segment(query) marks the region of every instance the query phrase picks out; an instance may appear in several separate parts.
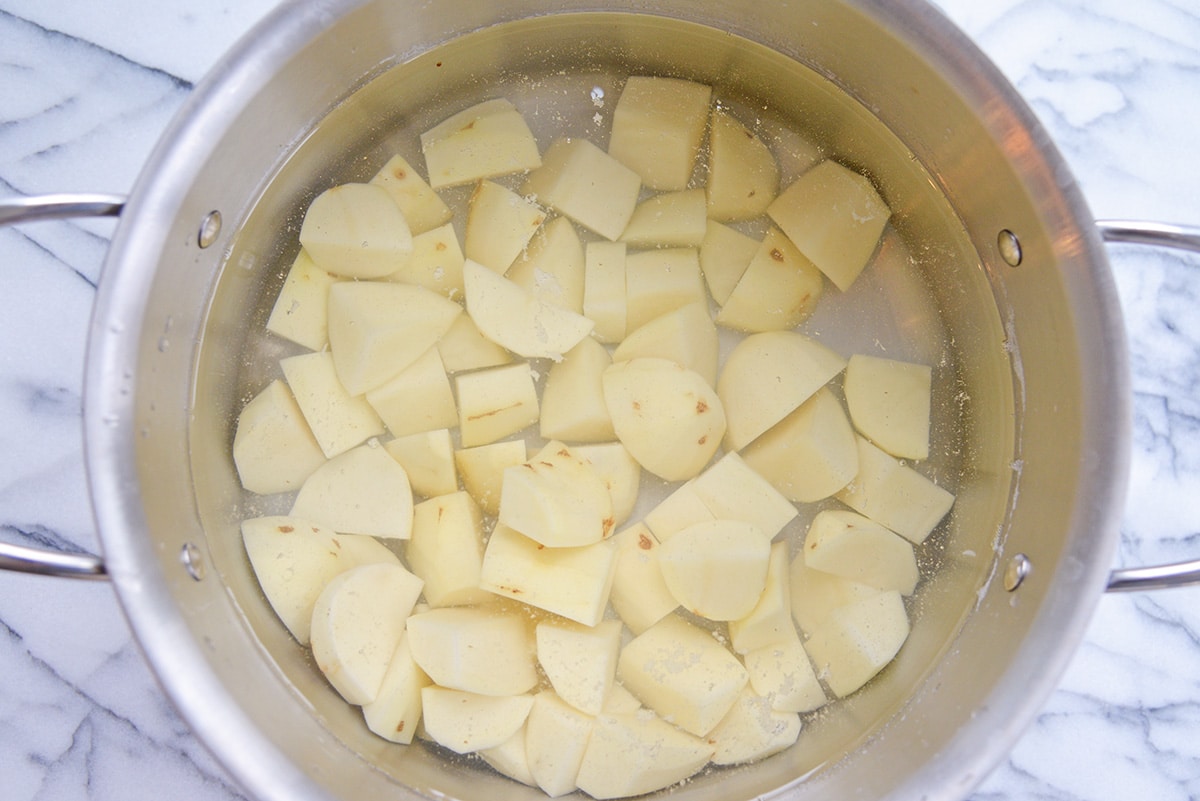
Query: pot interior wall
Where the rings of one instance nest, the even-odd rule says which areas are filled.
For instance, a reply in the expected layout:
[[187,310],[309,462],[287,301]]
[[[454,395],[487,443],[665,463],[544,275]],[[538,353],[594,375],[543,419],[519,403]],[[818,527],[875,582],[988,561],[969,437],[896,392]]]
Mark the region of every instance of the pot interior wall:
[[[862,692],[811,717],[797,747],[749,768],[708,772],[672,794],[682,798],[751,798],[817,773],[794,790],[797,798],[835,791],[846,797],[882,797],[914,776],[922,758],[939,750],[992,691],[1037,612],[1036,596],[1014,605],[992,582],[1005,540],[1015,538],[1012,500],[1019,495],[1044,528],[1038,558],[1050,576],[1069,521],[1077,464],[1069,452],[1030,470],[1056,479],[1032,490],[1012,466],[1024,453],[1017,434],[1055,429],[1068,450],[1078,423],[1079,383],[1071,365],[1072,332],[1059,328],[1061,356],[1027,352],[1015,373],[1012,360],[1023,301],[1036,307],[1031,317],[1052,317],[1066,299],[1051,269],[1030,280],[997,265],[990,219],[979,229],[965,216],[976,192],[947,185],[962,168],[963,137],[978,136],[970,172],[993,170],[997,187],[1017,186],[1001,148],[972,123],[940,142],[911,134],[899,120],[938,112],[955,94],[937,83],[931,68],[855,11],[818,5],[793,7],[780,22],[698,18],[717,27],[631,14],[562,14],[496,26],[420,53],[435,38],[381,3],[352,13],[289,62],[293,77],[269,86],[232,128],[225,148],[265,134],[261,180],[229,199],[199,197],[198,207],[222,207],[237,230],[211,273],[190,279],[207,290],[207,305],[169,315],[182,337],[194,331],[200,344],[192,362],[144,345],[148,364],[175,358],[162,372],[191,372],[186,433],[191,476],[164,476],[157,467],[180,443],[162,424],[138,446],[148,522],[173,577],[179,536],[200,536],[214,571],[203,586],[184,584],[184,614],[231,693],[264,736],[332,794],[407,797],[404,785],[424,794],[470,799],[539,797],[474,763],[423,745],[393,746],[368,733],[359,714],[336,695],[266,605],[243,552],[237,525],[243,517],[287,511],[291,498],[253,496],[241,490],[229,455],[236,415],[247,400],[279,373],[278,360],[296,349],[262,330],[273,299],[295,254],[302,212],[314,195],[337,182],[368,179],[394,152],[422,165],[416,135],[449,113],[485,97],[506,96],[524,110],[544,148],[548,131],[566,126],[605,145],[604,131],[623,75],[666,74],[712,83],[721,102],[765,133],[782,164],[785,184],[806,165],[813,148],[869,174],[895,212],[878,260],[847,294],[831,289],[803,329],[842,353],[875,352],[934,365],[933,456],[918,468],[958,494],[954,511],[920,552],[925,579],[911,602],[913,633],[898,659]],[[806,37],[835,37],[841,59],[909,58],[912,63],[894,67],[924,104],[916,111],[900,96],[887,108],[852,85],[729,32],[755,24],[760,38],[799,58],[822,47]],[[1029,258],[1051,264],[1055,256],[1040,223],[1028,211],[1020,221]],[[198,531],[180,531],[170,491],[192,492],[159,485],[191,481]],[[271,114],[293,101],[329,110],[299,138],[282,128],[296,112]],[[936,712],[914,706],[913,698],[929,699],[932,674],[945,702]],[[296,75],[311,76],[323,73],[311,97],[300,98]],[[166,278],[152,291],[151,304],[177,290]],[[142,415],[161,390],[139,389]],[[799,533],[818,507],[812,507],[792,526]],[[594,106],[592,88],[602,88],[608,105]],[[470,31],[475,10],[469,8],[458,25]],[[993,630],[971,635],[982,619]],[[1041,401],[1052,391],[1054,413]],[[1016,206],[1027,199],[1014,187]]]

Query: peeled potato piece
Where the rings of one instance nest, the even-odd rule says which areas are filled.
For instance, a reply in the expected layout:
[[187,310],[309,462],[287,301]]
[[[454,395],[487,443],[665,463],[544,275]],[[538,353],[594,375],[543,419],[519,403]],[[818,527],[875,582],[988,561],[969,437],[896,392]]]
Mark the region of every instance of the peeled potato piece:
[[501,492],[499,522],[547,547],[555,548],[584,546],[599,542],[611,535],[613,527],[611,500],[607,487],[590,463],[577,457],[561,442],[551,441],[528,462],[505,469]]
[[828,699],[797,633],[793,629],[782,639],[744,653],[743,660],[750,677],[750,685],[756,693],[768,699],[772,709],[782,712],[802,713],[814,710],[826,704]]
[[327,294],[330,286],[341,279],[319,268],[305,250],[301,250],[290,269],[274,305],[266,326],[268,331],[315,351],[325,347],[328,340]]
[[428,686],[421,690],[424,727],[432,740],[454,752],[463,754],[498,746],[514,735],[525,723],[533,703],[533,695],[489,696],[435,686]]
[[636,172],[648,188],[666,191],[685,189],[691,177],[706,127],[712,87],[690,81],[654,76],[631,76],[626,81],[613,114],[609,151],[612,156]]
[[483,551],[483,524],[479,509],[468,493],[460,491],[425,501],[414,507],[412,535],[405,549],[405,556],[412,571],[424,581],[424,595],[431,608],[489,602],[491,594],[479,588]]
[[527,363],[516,363],[490,368],[455,376],[458,403],[460,438],[463,446],[470,447],[491,443],[529,427],[538,420],[539,410],[537,394],[530,367]]
[[534,195],[539,203],[549,207],[609,240],[617,240],[625,228],[636,206],[641,185],[639,175],[585,139],[562,138],[554,141],[547,150],[541,167],[531,172],[521,188],[521,193]]
[[455,464],[462,478],[464,487],[471,495],[484,513],[495,517],[499,510],[503,472],[507,467],[525,462],[527,457],[525,440],[513,440],[492,443],[487,445],[459,449],[454,455]]
[[837,509],[827,509],[817,514],[810,526],[804,545],[805,560],[808,567],[839,575],[884,591],[895,590],[906,596],[912,593],[919,578],[918,567],[911,543],[880,525],[855,512]]
[[244,546],[258,582],[273,610],[298,642],[305,645],[309,642],[313,608],[319,594],[336,575],[363,564],[400,562],[393,553],[373,538],[338,534],[307,521],[287,516],[269,516],[244,520],[241,525]]
[[327,350],[284,358],[280,362],[280,366],[308,425],[326,457],[333,457],[358,445],[371,437],[382,435],[385,430],[382,421],[363,397],[351,395],[338,378],[332,355]]
[[385,189],[402,212],[413,235],[418,235],[447,223],[452,217],[452,211],[441,198],[402,156],[394,155],[369,182]]
[[360,566],[340,574],[332,579],[318,597],[313,610],[311,641],[313,655],[318,667],[333,686],[348,702],[359,705],[368,704],[375,700],[392,657],[404,633],[406,620],[421,593],[422,581],[397,563],[380,563]]
[[538,299],[533,293],[487,268],[468,259],[464,265],[464,277],[466,308],[481,333],[490,340],[524,357],[558,359],[591,332],[594,324],[583,316]]
[[491,181],[480,181],[471,195],[466,226],[464,251],[466,258],[486,266],[500,274],[504,274],[541,226],[547,215],[538,206],[509,189]]
[[512,356],[506,349],[487,338],[482,334],[469,314],[461,314],[452,324],[438,342],[437,347],[447,373],[454,373],[478,368],[504,365],[512,362]]
[[523,252],[517,256],[506,274],[509,279],[532,292],[540,300],[579,314],[584,314],[585,256],[583,245],[572,223],[566,217],[557,217],[539,229]]
[[707,186],[707,216],[713,220],[726,221],[749,220],[764,212],[774,199],[779,187],[779,167],[772,153],[762,140],[721,108],[714,108],[710,117],[709,170]]
[[817,669],[837,696],[844,697],[857,690],[879,672],[893,659],[908,636],[910,624],[899,592],[889,590],[835,609],[818,625],[805,645]]
[[405,633],[401,638],[390,660],[375,700],[362,706],[364,718],[370,731],[389,741],[404,744],[411,743],[421,717],[421,689],[431,684],[429,677],[413,661]]
[[765,646],[780,642],[796,635],[791,616],[789,573],[789,550],[787,541],[780,541],[771,545],[764,588],[753,608],[745,615],[729,622],[730,645],[735,652],[743,654]]
[[713,764],[724,765],[752,762],[779,752],[795,743],[801,731],[801,722],[798,714],[781,712],[772,708],[768,699],[758,695],[750,689],[744,689],[731,709],[718,725],[706,738],[709,743],[715,746],[715,753],[712,759]]
[[729,621],[745,617],[754,609],[765,587],[770,555],[770,542],[758,526],[741,521],[716,520],[708,523],[699,523],[677,533],[659,547],[659,563],[666,583],[672,594],[686,610],[710,620]]
[[585,260],[583,313],[596,324],[592,335],[599,341],[605,343],[620,342],[626,335],[626,248],[625,243],[595,241],[585,244]]
[[701,375],[665,359],[638,358],[608,367],[602,378],[604,395],[617,437],[644,468],[669,481],[689,479],[699,473],[715,452],[725,431],[725,415],[720,400]]
[[636,208],[621,237],[621,241],[635,247],[674,247],[699,246],[705,236],[706,222],[705,191],[699,188],[659,194],[642,201]]
[[232,449],[234,462],[243,487],[259,495],[296,490],[325,460],[325,455],[305,420],[300,408],[286,384],[276,379],[245,406],[239,416]]
[[707,300],[699,265],[698,251],[694,248],[664,248],[628,254],[626,258],[626,331],[630,332],[671,311],[693,303],[705,304]]
[[576,790],[576,779],[592,729],[592,716],[582,712],[567,703],[552,691],[547,690],[537,694],[528,718],[526,730],[526,754],[531,774],[540,788],[550,797],[557,797]]
[[793,618],[804,633],[809,637],[834,609],[877,594],[880,590],[834,574],[813,569],[806,565],[804,554],[800,552],[793,560],[789,572],[789,585]]
[[749,522],[757,525],[769,541],[773,539],[798,513],[796,507],[776,490],[735,452],[729,452],[698,476],[692,484],[692,490],[716,519],[729,519]]
[[929,441],[932,369],[927,365],[857,354],[848,360],[844,381],[847,408],[857,430],[881,448],[896,457],[920,460],[929,456]]
[[293,504],[291,514],[344,533],[360,534],[385,538],[408,539],[412,529],[413,504],[411,487],[403,467],[379,445],[366,444],[341,454],[322,465],[304,482]]
[[412,234],[401,210],[383,188],[370,184],[349,183],[333,187],[323,192],[314,199],[307,210],[299,235],[300,243],[321,270],[343,277],[365,279],[383,277],[398,270],[412,254]]
[[891,213],[867,178],[835,162],[826,160],[814,166],[783,191],[767,210],[768,214],[800,251],[842,291],[847,290],[864,268],[875,251]]
[[729,710],[748,681],[748,675],[740,661],[708,632],[673,614],[667,616],[625,645],[618,660],[618,680],[644,704],[688,733],[702,737],[714,728]]
[[626,336],[612,354],[612,360],[617,362],[639,357],[653,357],[669,359],[703,376],[710,385],[715,385],[718,369],[719,346],[718,333],[706,304],[697,302],[688,304],[651,320]]
[[463,291],[462,269],[465,258],[452,222],[414,236],[412,255],[401,269],[385,277],[388,281],[418,285],[452,300],[461,298]]
[[657,717],[634,713],[601,715],[596,720],[577,775],[577,786],[593,798],[606,799],[640,795],[671,786],[694,774],[708,762],[714,750],[706,741],[683,732]]
[[618,549],[610,598],[614,611],[635,635],[641,633],[678,608],[679,604],[666,585],[659,562],[660,543],[643,523],[638,523],[618,533],[613,539]]
[[537,685],[532,628],[524,615],[509,613],[486,607],[445,607],[413,614],[408,620],[409,645],[414,659],[436,684],[443,687],[489,696],[512,696],[527,692]]
[[420,140],[432,188],[437,189],[537,168],[542,163],[536,141],[521,114],[509,100],[493,99],[478,104],[453,115],[421,135]]
[[728,423],[724,443],[727,450],[740,450],[799,406],[845,367],[845,361],[831,349],[799,333],[780,331],[754,334],[741,341],[728,356],[717,384],[717,392],[724,405]]
[[605,484],[610,494],[614,526],[618,526],[627,520],[632,513],[639,495],[641,474],[641,467],[632,457],[624,446],[618,442],[574,445],[571,450],[576,456],[589,462]]
[[525,738],[526,728],[522,727],[507,740],[497,746],[481,749],[476,752],[490,767],[505,776],[528,786],[537,786],[529,768]]
[[700,245],[699,254],[700,266],[711,296],[720,306],[725,304],[759,249],[760,241],[733,228],[710,219],[707,224],[705,236]]
[[549,370],[542,395],[539,423],[541,436],[548,439],[559,439],[574,442],[602,442],[614,440],[615,436],[610,415],[604,401],[601,380],[604,371],[613,361],[605,347],[592,337],[585,337]]
[[713,521],[716,517],[696,491],[694,479],[683,484],[644,515],[643,520],[659,541],[665,541],[681,530],[698,523]]
[[459,420],[449,380],[437,348],[431,346],[426,352],[392,378],[364,394],[392,434],[398,437],[455,426]]
[[910,467],[904,465],[862,437],[858,437],[859,473],[848,486],[836,494],[837,498],[856,511],[896,532],[915,544],[920,544],[949,511],[955,500],[953,495]]
[[455,492],[459,488],[452,439],[447,428],[433,431],[423,432],[389,440],[384,446],[388,453],[406,470],[414,494],[431,498]]
[[538,661],[559,697],[576,709],[589,715],[599,714],[613,685],[621,636],[621,622],[614,620],[604,621],[593,627],[571,622],[547,620],[538,623],[535,631]]
[[725,327],[745,332],[780,331],[794,328],[811,314],[823,291],[823,278],[812,264],[778,229],[772,228],[767,233],[716,317],[716,322]]

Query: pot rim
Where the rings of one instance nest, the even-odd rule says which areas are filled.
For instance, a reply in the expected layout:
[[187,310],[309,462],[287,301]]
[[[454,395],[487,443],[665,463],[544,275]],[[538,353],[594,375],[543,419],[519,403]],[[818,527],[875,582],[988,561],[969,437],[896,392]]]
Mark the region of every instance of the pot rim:
[[[240,39],[197,86],[151,154],[131,192],[112,241],[99,286],[89,334],[84,389],[85,458],[94,514],[108,569],[126,618],[162,687],[194,732],[247,791],[261,799],[328,798],[291,759],[261,734],[226,689],[182,615],[146,521],[136,459],[135,391],[144,316],[160,250],[180,209],[180,197],[237,114],[288,57],[328,28],[331,20],[364,4],[367,0],[332,0],[307,4],[294,0],[280,6]],[[846,4],[871,16],[888,18],[891,33],[922,54],[967,102],[997,139],[1006,142],[1019,130],[1024,136],[1006,148],[1016,166],[1035,188],[1055,195],[1053,223],[1064,231],[1080,268],[1067,270],[1063,281],[1087,316],[1077,321],[1098,336],[1079,340],[1086,403],[1082,428],[1100,435],[1086,446],[1079,484],[1095,503],[1081,510],[1071,526],[1075,577],[1052,587],[1015,663],[1025,670],[1011,670],[991,696],[1010,699],[1001,709],[992,703],[965,725],[955,748],[934,756],[896,796],[951,799],[964,796],[1005,756],[1056,686],[1083,636],[1106,581],[1118,537],[1129,463],[1129,374],[1121,316],[1107,258],[1088,209],[1061,156],[1027,105],[976,46],[938,11],[921,0],[849,0]]]

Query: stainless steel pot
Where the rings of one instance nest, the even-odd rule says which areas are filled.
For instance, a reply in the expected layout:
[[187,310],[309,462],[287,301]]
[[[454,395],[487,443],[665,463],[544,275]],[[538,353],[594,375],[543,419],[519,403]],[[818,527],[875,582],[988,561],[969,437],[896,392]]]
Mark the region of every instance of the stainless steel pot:
[[[350,2],[286,5],[245,38],[196,91],[156,150],[123,208],[99,289],[89,343],[85,413],[88,471],[105,560],[58,560],[5,547],[6,566],[110,577],[149,661],[182,714],[245,788],[258,798],[536,798],[541,794],[421,747],[400,748],[371,737],[278,624],[254,584],[236,532],[241,516],[265,509],[239,489],[228,454],[235,412],[280,352],[255,333],[293,241],[298,210],[323,184],[373,168],[398,128],[421,125],[429,110],[460,95],[572,68],[669,71],[714,82],[727,96],[764,107],[811,132],[828,151],[873,176],[897,212],[882,269],[865,287],[876,295],[885,327],[910,349],[942,360],[937,436],[956,445],[928,467],[958,490],[957,507],[931,552],[939,564],[916,598],[914,631],[899,660],[864,692],[811,723],[799,746],[754,766],[706,773],[671,793],[677,798],[960,798],[1000,760],[1056,684],[1102,591],[1200,580],[1200,564],[1109,574],[1126,474],[1128,389],[1123,332],[1101,238],[1200,247],[1196,231],[1095,223],[1051,143],[1016,94],[963,36],[918,2],[687,3],[683,2]],[[72,213],[112,213],[122,201],[101,197],[12,204],[0,220]],[[829,335],[852,345],[855,325]]]

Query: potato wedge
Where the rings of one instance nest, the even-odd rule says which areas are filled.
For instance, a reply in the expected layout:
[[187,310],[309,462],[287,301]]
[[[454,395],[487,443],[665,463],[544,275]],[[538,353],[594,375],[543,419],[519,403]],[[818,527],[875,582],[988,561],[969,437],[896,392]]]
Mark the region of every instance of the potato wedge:
[[684,190],[690,181],[706,128],[712,89],[707,85],[679,79],[654,76],[630,76],[624,85],[614,111],[609,147],[609,154],[638,174],[647,187],[662,191]]
[[478,183],[470,199],[465,234],[464,254],[466,258],[483,265],[503,276],[540,228],[547,214],[534,203],[495,182],[485,180]]
[[308,207],[299,235],[299,241],[318,267],[331,274],[348,278],[366,279],[383,277],[401,268],[413,251],[412,234],[401,210],[383,188],[372,184],[349,183],[330,188],[318,195]]
[[927,365],[859,354],[854,354],[848,360],[844,381],[847,407],[856,430],[896,458],[921,460],[929,457],[929,442],[932,368]]
[[258,494],[269,494],[296,490],[325,460],[325,454],[310,429],[297,402],[284,382],[275,379],[243,408],[239,415],[232,450],[235,466],[243,487]]
[[437,189],[534,169],[542,164],[536,141],[522,115],[510,101],[503,99],[492,99],[458,112],[422,134],[420,140],[431,187]]
[[747,616],[754,610],[765,587],[771,550],[769,540],[758,526],[743,521],[717,520],[694,525],[677,532],[658,548],[658,559],[665,583],[679,604],[694,614],[714,621],[733,621]]
[[536,196],[537,201],[611,241],[618,240],[635,209],[642,182],[638,174],[585,139],[562,138],[554,141],[546,151],[542,166],[530,173],[520,190],[523,194]]
[[309,520],[342,533],[360,534],[385,538],[408,539],[412,532],[413,504],[411,486],[404,468],[381,446],[366,443],[328,460],[302,484],[289,514]]
[[710,219],[725,222],[753,219],[763,213],[775,198],[779,188],[779,167],[771,151],[763,141],[722,108],[715,107],[710,117],[709,168],[707,187],[707,215]]

